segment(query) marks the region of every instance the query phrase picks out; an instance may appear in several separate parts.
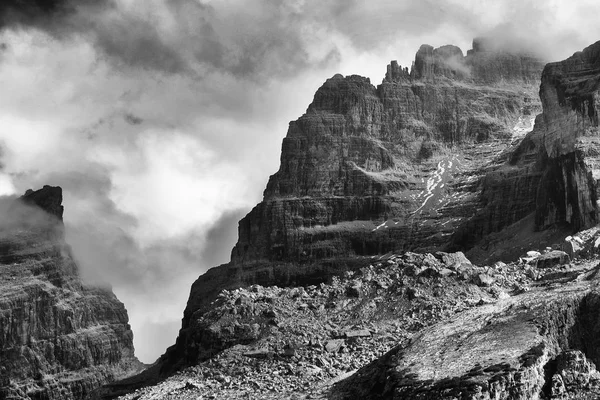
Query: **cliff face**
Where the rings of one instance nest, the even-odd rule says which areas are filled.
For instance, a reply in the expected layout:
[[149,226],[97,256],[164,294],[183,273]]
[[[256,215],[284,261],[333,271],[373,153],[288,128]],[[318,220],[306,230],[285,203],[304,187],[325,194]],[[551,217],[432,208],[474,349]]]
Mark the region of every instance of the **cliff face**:
[[[582,229],[598,222],[597,190],[600,177],[599,159],[598,119],[600,72],[600,43],[596,43],[562,62],[548,64],[543,73],[540,95],[544,109],[543,117],[545,129],[543,137],[539,139],[541,148],[540,152],[546,159],[547,168],[543,186],[540,191],[540,208],[536,216],[536,222],[541,228],[563,220],[573,224],[578,229]],[[552,192],[549,188],[557,185],[561,190]]]
[[28,192],[18,200],[7,200],[2,205],[2,220],[0,224],[0,398],[39,399],[84,399],[103,384],[140,370],[141,364],[134,356],[133,337],[125,308],[110,290],[85,286],[80,280],[77,267],[64,240],[62,193],[61,188],[46,186],[42,190]]
[[600,176],[598,126],[598,86],[600,78],[600,43],[596,43],[564,61],[549,64],[544,68],[539,91],[543,112],[536,117],[534,129],[507,155],[509,161],[486,174],[480,199],[481,206],[472,218],[457,229],[452,242],[454,248],[467,248],[473,246],[486,232],[485,227],[502,220],[502,215],[522,214],[532,212],[532,225],[534,230],[541,231],[559,226],[565,227],[565,232],[569,233],[590,227],[598,222],[598,180]]
[[392,62],[381,85],[374,87],[365,77],[336,75],[324,83],[303,116],[292,122],[283,143],[280,170],[270,178],[263,199],[239,224],[239,237],[229,264],[208,271],[193,284],[177,344],[169,349],[161,364],[165,372],[180,364],[195,363],[204,351],[201,337],[195,337],[194,321],[201,316],[221,289],[254,284],[281,286],[318,283],[344,271],[356,268],[362,258],[394,251],[470,250],[469,256],[479,261],[520,255],[535,237],[540,247],[552,244],[555,239],[597,222],[597,129],[598,43],[563,62],[550,64],[542,71],[542,62],[529,55],[498,51],[490,41],[476,40],[465,57],[454,45],[435,49],[425,45],[418,50],[411,71]]

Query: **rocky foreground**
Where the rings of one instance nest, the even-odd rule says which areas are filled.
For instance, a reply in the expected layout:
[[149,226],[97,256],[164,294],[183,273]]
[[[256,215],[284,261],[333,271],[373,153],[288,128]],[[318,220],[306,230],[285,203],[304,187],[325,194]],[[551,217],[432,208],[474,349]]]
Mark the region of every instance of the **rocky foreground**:
[[92,392],[102,385],[138,372],[143,366],[134,356],[133,337],[125,307],[109,289],[85,286],[80,280],[78,269],[64,240],[62,192],[60,187],[45,186],[42,190],[28,192],[19,199],[5,198],[0,201],[0,399],[76,400],[90,397]]
[[[554,251],[541,255],[534,254],[516,263],[479,267],[472,264],[461,253],[391,254],[365,261],[363,267],[327,284],[294,288],[252,286],[244,289],[222,291],[207,313],[193,327],[206,346],[197,351],[213,357],[180,372],[156,386],[136,391],[120,399],[283,399],[328,398],[335,399],[430,398],[535,398],[534,393],[543,392],[568,394],[599,393],[600,376],[582,351],[577,351],[569,328],[586,326],[584,302],[589,316],[594,307],[593,287],[597,285],[598,261],[586,260],[571,262],[566,254]],[[459,397],[466,388],[482,397]],[[549,377],[543,370],[549,363],[555,366]],[[480,394],[490,387],[496,388],[490,397]],[[548,390],[548,379],[558,382]],[[520,397],[510,394],[520,390],[525,394]]]

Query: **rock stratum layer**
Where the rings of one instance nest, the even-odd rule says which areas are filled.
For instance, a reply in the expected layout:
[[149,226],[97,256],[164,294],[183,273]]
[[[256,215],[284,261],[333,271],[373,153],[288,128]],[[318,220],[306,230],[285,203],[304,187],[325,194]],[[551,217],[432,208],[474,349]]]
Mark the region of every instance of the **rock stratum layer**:
[[139,371],[143,365],[134,357],[133,336],[124,306],[109,289],[89,287],[82,283],[78,274],[78,269],[64,240],[62,193],[61,187],[45,186],[42,190],[28,192],[20,199],[4,199],[0,204],[2,219],[0,223],[0,398],[49,400],[60,399],[77,400],[91,397],[94,390],[104,384]]

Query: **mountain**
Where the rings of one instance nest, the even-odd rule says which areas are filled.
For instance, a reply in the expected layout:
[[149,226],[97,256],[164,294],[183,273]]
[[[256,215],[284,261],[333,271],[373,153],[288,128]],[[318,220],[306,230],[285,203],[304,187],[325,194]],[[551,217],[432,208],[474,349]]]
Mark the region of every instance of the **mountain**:
[[465,56],[456,46],[445,46],[435,49],[427,45],[420,46],[410,71],[391,61],[383,82],[375,87],[364,77],[335,75],[319,88],[305,114],[291,123],[283,144],[279,171],[269,178],[263,201],[239,222],[239,239],[233,250],[230,263],[211,269],[193,284],[177,342],[159,362],[164,373],[198,361],[206,352],[204,339],[193,323],[205,312],[221,290],[254,284],[287,286],[317,284],[346,271],[360,268],[371,256],[404,251],[472,250],[486,238],[535,214],[538,188],[545,172],[532,146],[524,145],[522,139],[532,127],[541,106],[537,92],[544,62],[532,55],[498,48],[489,40],[477,38]]
[[64,239],[62,192],[60,187],[45,186],[37,191],[29,190],[21,198],[2,198],[0,205],[0,398],[59,400],[76,400],[90,397],[95,389],[106,383],[138,372],[143,366],[134,356],[133,337],[125,307],[109,289],[86,286],[80,279],[77,266]]

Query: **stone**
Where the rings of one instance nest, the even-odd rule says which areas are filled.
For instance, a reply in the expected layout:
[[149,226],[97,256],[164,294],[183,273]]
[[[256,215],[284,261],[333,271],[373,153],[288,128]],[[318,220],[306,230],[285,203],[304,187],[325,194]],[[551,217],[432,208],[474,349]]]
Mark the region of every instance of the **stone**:
[[577,255],[584,249],[583,242],[582,240],[576,237],[568,236],[565,240],[565,252],[572,258],[573,258]]
[[365,329],[360,329],[362,330],[352,330],[344,332],[344,336],[349,339],[351,338],[370,337],[371,335],[370,331]]
[[263,348],[258,348],[260,349],[255,349],[244,353],[243,355],[246,357],[252,358],[263,359],[267,358],[272,357],[273,353],[269,349]]
[[562,265],[570,263],[570,258],[568,254],[562,251],[554,250],[539,256],[535,259],[536,267],[539,268],[550,268],[557,265]]
[[438,259],[440,259],[445,266],[449,268],[456,268],[462,264],[471,265],[470,260],[461,252],[450,253],[442,252],[436,252],[435,255]]
[[346,295],[349,297],[357,297],[355,298],[361,297],[362,289],[362,283],[359,281],[354,281],[346,287]]
[[600,375],[596,369],[594,363],[588,360],[584,353],[579,350],[569,350],[560,354],[556,359],[557,369],[557,374],[561,376],[564,386],[570,391],[577,388],[582,388],[588,386],[591,381],[597,381],[600,377]]

